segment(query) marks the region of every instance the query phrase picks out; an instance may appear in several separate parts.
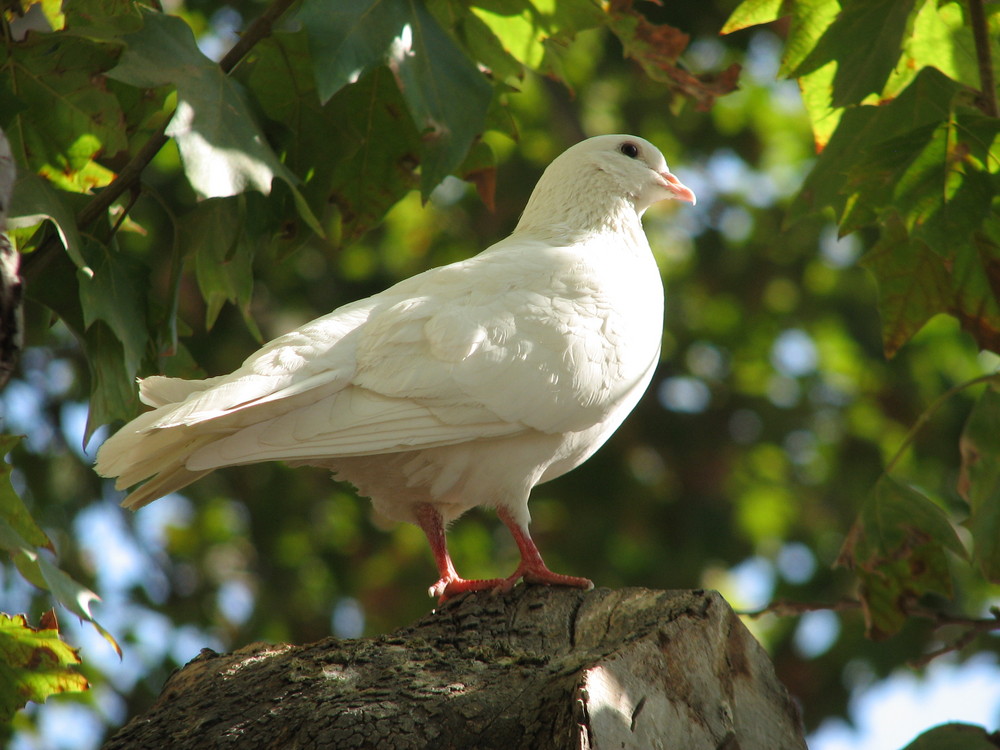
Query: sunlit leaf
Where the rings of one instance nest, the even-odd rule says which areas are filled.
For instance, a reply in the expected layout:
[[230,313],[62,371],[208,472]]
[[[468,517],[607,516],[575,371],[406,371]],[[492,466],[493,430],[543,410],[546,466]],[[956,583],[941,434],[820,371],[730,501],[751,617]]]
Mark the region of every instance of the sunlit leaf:
[[[842,219],[841,231],[845,233],[876,222],[881,211],[890,205],[914,235],[925,240],[932,249],[946,259],[964,250],[971,252],[972,234],[990,215],[994,186],[986,167],[991,158],[988,151],[1000,128],[1000,123],[966,107],[956,107],[947,119],[911,129],[901,135],[883,140],[865,150],[847,171],[848,190],[852,192],[848,209]],[[893,110],[890,104],[885,111]]]
[[544,42],[547,36],[536,11],[530,4],[526,3],[519,8],[509,5],[503,8],[472,7],[472,13],[484,23],[502,44],[504,50],[515,59],[532,68],[540,67],[546,53]]
[[[902,45],[902,57],[883,89],[882,97],[893,98],[925,67],[932,66],[951,79],[973,87],[979,87],[979,74],[972,29],[965,21],[963,5],[957,2],[924,2],[913,19],[912,30],[906,36]],[[993,32],[991,39],[994,66],[1000,65],[997,56],[1000,52],[1000,36]]]
[[81,692],[89,689],[88,681],[74,668],[81,662],[77,652],[60,640],[58,625],[54,611],[43,613],[39,628],[31,627],[24,615],[11,616],[0,612],[0,721],[8,722],[17,710],[30,701],[42,703],[51,695],[67,692]]
[[[525,72],[525,68],[516,52],[510,49],[512,43],[504,39],[513,25],[500,21],[500,28],[495,29],[490,21],[494,19],[480,17],[483,11],[504,20],[503,9],[496,8],[485,11],[473,6],[469,15],[459,20],[459,25],[456,29],[467,50],[473,51],[478,62],[482,64],[497,81],[508,81],[521,79]],[[536,40],[542,51],[542,60],[546,52],[543,33],[540,29],[536,29],[530,40],[515,40],[513,47],[522,49],[522,55],[533,55]],[[523,17],[524,11],[516,8],[507,8],[508,12],[519,18]]]
[[836,70],[835,65],[831,64],[817,69],[811,73],[801,76],[798,80],[803,103],[809,116],[813,132],[813,139],[816,150],[820,152],[824,149],[840,123],[844,110],[833,106],[831,99],[831,87]]
[[879,284],[885,351],[891,355],[933,315],[944,312],[954,315],[983,348],[1000,349],[1000,307],[996,301],[998,244],[988,229],[999,220],[993,203],[998,184],[990,166],[997,157],[991,150],[1000,130],[1000,123],[965,105],[967,94],[963,87],[931,68],[925,68],[897,98],[881,106],[864,106],[848,109],[797,199],[792,215],[802,215],[808,208],[832,207],[839,217],[843,234],[870,225],[881,226],[881,238],[865,261]]
[[608,17],[601,4],[574,0],[546,0],[539,2],[528,0],[476,0],[467,15],[454,13],[452,4],[447,0],[430,0],[427,8],[447,27],[451,29],[470,57],[474,59],[490,73],[494,82],[518,83],[524,74],[525,66],[537,73],[571,86],[564,69],[565,56],[572,42],[580,32],[605,25]]
[[[237,84],[199,50],[190,26],[179,18],[158,13],[145,12],[143,29],[122,38],[127,45],[116,67],[108,72],[108,77],[139,87],[153,87],[172,84],[177,86],[178,107],[166,133],[177,140],[187,176],[195,190],[205,197],[227,197],[252,189],[268,195],[274,178],[282,179],[297,197],[297,179],[276,156],[261,134]],[[304,220],[320,235],[322,230],[306,203],[299,198],[296,203]]]
[[722,29],[720,33],[726,34],[752,26],[771,22],[781,17],[784,12],[784,0],[744,0],[732,12]]
[[[933,69],[927,68],[894,100],[882,106],[866,105],[846,109],[832,137],[807,178],[792,210],[793,217],[831,206],[841,220],[850,204],[866,185],[862,180],[868,176],[862,167],[866,159],[897,158],[885,152],[895,139],[912,139],[916,144],[936,127],[950,120],[955,98],[963,91],[962,87]],[[897,157],[905,165],[916,156],[911,151]],[[886,178],[879,174],[871,174],[871,179],[883,186]]]
[[795,0],[787,9],[791,14],[791,23],[790,34],[783,51],[779,76],[791,78],[796,76],[795,72],[809,56],[814,53],[815,47],[837,17],[841,8],[839,0]]
[[[817,43],[836,18],[840,8],[836,0],[797,0],[794,4],[794,13],[791,18],[789,33],[782,57],[779,75],[785,77],[794,77],[793,72],[813,51]],[[837,69],[836,63],[830,62],[797,77],[804,105],[813,129],[814,142],[818,150],[823,150],[840,120],[843,110],[832,105],[833,79]]]
[[40,173],[62,189],[83,192],[106,185],[115,177],[113,173],[96,162],[97,158],[108,158],[126,149],[127,143],[122,112],[115,96],[108,91],[102,74],[115,65],[115,55],[106,47],[64,32],[30,36],[23,42],[10,45],[6,61],[0,65],[0,74],[9,79],[19,99],[27,107],[15,117],[16,126],[7,130],[12,150],[23,171]]
[[62,7],[62,0],[23,0],[19,3],[21,12],[27,14],[32,6],[39,6],[51,30],[56,31],[61,30],[65,25],[66,19]]
[[[90,622],[95,628],[115,649],[121,656],[121,650],[113,636],[95,620],[90,610],[93,603],[100,600],[98,596],[74,580],[44,555],[40,554],[36,546],[21,534],[20,530],[26,530],[29,537],[37,538],[37,533],[22,521],[17,524],[18,528],[4,520],[0,522],[0,548],[8,552],[20,574],[31,584],[41,589],[49,591],[57,602],[79,617]],[[45,537],[46,546],[51,546]],[[4,482],[10,483],[5,477]]]
[[860,595],[865,615],[868,635],[876,639],[888,637],[900,629],[907,618],[907,607],[929,591],[949,596],[953,588],[945,549],[965,558],[966,553],[952,525],[942,510],[918,491],[883,474],[867,499],[840,552],[838,563],[855,571],[860,581]]
[[818,40],[815,47],[792,73],[797,76],[808,74],[832,62],[836,63],[837,69],[833,81],[831,102],[835,108],[861,102],[867,95],[880,93],[900,56],[900,50],[916,0],[842,0],[842,10]]
[[959,492],[970,506],[970,518],[965,522],[974,537],[973,560],[980,568],[987,580],[1000,583],[1000,392],[992,388],[986,388],[968,418],[961,438],[962,468],[959,483]]

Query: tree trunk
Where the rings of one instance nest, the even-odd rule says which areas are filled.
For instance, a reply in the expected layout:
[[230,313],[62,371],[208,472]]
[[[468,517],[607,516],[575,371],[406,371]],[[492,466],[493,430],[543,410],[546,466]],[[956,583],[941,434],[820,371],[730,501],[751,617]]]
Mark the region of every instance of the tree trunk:
[[437,748],[562,749],[772,750],[805,749],[797,710],[776,678],[767,655],[718,593],[705,591],[579,590],[521,585],[509,594],[476,593],[453,600],[409,627],[389,635],[357,640],[326,639],[306,646],[253,644],[230,654],[203,653],[171,677],[153,708],[118,731],[105,748]]

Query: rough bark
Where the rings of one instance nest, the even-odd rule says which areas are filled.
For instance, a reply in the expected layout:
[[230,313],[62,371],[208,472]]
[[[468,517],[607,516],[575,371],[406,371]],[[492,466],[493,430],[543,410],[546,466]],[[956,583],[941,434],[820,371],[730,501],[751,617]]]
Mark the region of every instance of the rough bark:
[[306,646],[253,644],[228,655],[206,651],[168,679],[160,698],[146,714],[132,720],[107,743],[106,748],[504,748],[591,748],[772,750],[805,749],[796,708],[776,678],[767,655],[717,592],[596,589],[592,592],[521,585],[508,595],[471,594],[450,602],[413,625],[389,635],[359,640],[326,639]]

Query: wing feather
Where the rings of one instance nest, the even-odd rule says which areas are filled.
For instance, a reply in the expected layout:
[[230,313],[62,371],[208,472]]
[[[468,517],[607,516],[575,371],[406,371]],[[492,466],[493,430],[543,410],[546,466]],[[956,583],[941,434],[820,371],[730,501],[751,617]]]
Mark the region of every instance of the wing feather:
[[[604,329],[615,313],[602,289],[603,280],[580,247],[564,248],[542,244],[526,249],[523,242],[507,249],[501,244],[460,266],[442,267],[434,277],[434,288],[416,298],[402,301],[372,317],[359,335],[354,384],[386,396],[413,399],[438,409],[441,417],[448,423],[447,409],[454,404],[472,404],[504,422],[521,424],[548,433],[581,430],[601,420],[618,400],[614,389],[630,376]],[[656,354],[650,351],[641,364],[643,374]],[[476,280],[474,286],[462,280],[471,273]]]
[[247,423],[266,419],[297,406],[311,398],[317,399],[350,383],[354,367],[352,340],[359,326],[365,322],[379,298],[375,296],[338,309],[270,342],[247,359],[239,368],[229,375],[200,382],[210,386],[189,392],[185,399],[146,428],[150,430],[194,425],[219,419],[245,410],[254,409],[261,413],[238,420]]
[[331,458],[382,454],[448,445],[473,440],[513,435],[528,430],[524,425],[502,421],[483,409],[467,406],[446,416],[461,416],[460,420],[446,421],[437,415],[439,411],[411,400],[386,397],[358,387],[350,387],[317,402],[217,439],[192,453],[184,465],[192,471],[208,470],[223,466],[274,460],[305,462]]

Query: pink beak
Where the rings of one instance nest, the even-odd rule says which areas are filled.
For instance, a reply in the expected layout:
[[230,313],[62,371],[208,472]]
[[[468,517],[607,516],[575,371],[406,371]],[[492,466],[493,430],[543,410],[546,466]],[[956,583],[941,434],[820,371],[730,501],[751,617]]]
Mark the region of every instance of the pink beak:
[[664,171],[657,174],[662,178],[664,184],[663,186],[673,194],[673,198],[679,200],[688,202],[694,206],[696,203],[696,197],[692,190],[684,185],[672,174],[668,171]]

